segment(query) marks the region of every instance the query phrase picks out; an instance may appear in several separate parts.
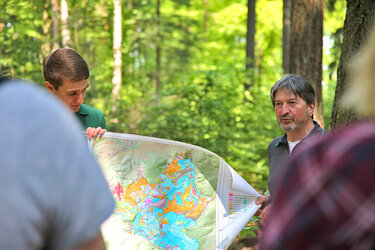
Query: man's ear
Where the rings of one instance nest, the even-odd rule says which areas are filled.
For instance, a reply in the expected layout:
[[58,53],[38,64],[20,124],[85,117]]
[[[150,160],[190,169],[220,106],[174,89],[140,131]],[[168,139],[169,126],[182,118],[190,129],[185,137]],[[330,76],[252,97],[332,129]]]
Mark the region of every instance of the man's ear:
[[311,112],[312,110],[312,116],[314,114],[316,103],[314,102],[309,105]]
[[45,83],[46,89],[47,89],[49,93],[54,94],[55,94],[56,90],[52,84],[50,82],[46,81]]

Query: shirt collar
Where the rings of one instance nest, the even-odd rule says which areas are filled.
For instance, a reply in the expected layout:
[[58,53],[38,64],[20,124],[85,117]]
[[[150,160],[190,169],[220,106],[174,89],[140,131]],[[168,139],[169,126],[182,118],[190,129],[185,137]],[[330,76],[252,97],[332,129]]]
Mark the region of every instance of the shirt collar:
[[80,106],[80,109],[75,113],[82,116],[84,116],[88,115],[88,113],[86,109],[82,103]]

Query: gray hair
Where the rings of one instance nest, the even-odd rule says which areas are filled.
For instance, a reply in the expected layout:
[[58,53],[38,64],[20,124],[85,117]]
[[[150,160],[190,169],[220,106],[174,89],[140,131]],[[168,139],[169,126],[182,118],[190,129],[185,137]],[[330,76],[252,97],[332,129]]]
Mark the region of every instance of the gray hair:
[[297,97],[299,97],[305,101],[307,105],[309,105],[315,102],[315,93],[314,89],[307,79],[300,75],[296,75],[288,74],[275,83],[271,89],[270,94],[271,100],[274,107],[275,107],[275,98],[276,94],[280,89],[284,89],[289,91],[293,93]]

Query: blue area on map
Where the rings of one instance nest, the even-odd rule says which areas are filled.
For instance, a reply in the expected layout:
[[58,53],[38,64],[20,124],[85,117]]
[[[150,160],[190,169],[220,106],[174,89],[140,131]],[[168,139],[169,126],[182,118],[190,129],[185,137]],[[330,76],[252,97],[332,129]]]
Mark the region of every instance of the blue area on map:
[[[157,183],[158,183],[152,191],[148,193],[147,198],[137,205],[137,212],[133,221],[134,233],[141,235],[156,244],[167,249],[182,249],[193,250],[198,249],[198,241],[187,236],[185,229],[189,227],[198,225],[195,220],[185,215],[183,211],[165,210],[169,203],[175,200],[177,205],[184,206],[184,200],[190,202],[194,201],[194,207],[198,202],[197,194],[192,194],[193,190],[197,190],[194,183],[196,176],[193,161],[180,157],[177,163],[181,170],[168,174],[164,171],[159,177]],[[189,187],[190,185],[190,193],[186,193]],[[160,208],[160,204],[165,204]],[[185,193],[185,197],[181,196]],[[159,204],[157,208],[155,204]]]

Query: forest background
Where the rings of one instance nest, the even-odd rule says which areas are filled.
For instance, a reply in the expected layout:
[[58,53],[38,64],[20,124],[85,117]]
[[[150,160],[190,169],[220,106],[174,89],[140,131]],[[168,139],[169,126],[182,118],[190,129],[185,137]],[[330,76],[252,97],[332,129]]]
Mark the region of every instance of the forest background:
[[[207,148],[223,158],[260,193],[266,192],[268,174],[267,145],[275,137],[283,133],[277,123],[269,95],[270,87],[284,75],[283,64],[283,0],[263,0],[253,1],[239,0],[130,0],[126,1],[114,0],[0,0],[0,70],[16,78],[29,79],[43,86],[42,65],[43,58],[56,48],[68,46],[77,51],[87,62],[91,71],[90,86],[84,102],[103,110],[110,131],[143,135],[176,140]],[[324,9],[322,56],[322,102],[324,109],[322,123],[329,129],[337,79],[336,71],[339,61],[346,7],[346,1],[326,1]],[[253,16],[249,17],[250,12],[249,1],[255,5]],[[253,30],[250,26],[249,19],[253,20]],[[252,34],[252,43],[248,42]]]

